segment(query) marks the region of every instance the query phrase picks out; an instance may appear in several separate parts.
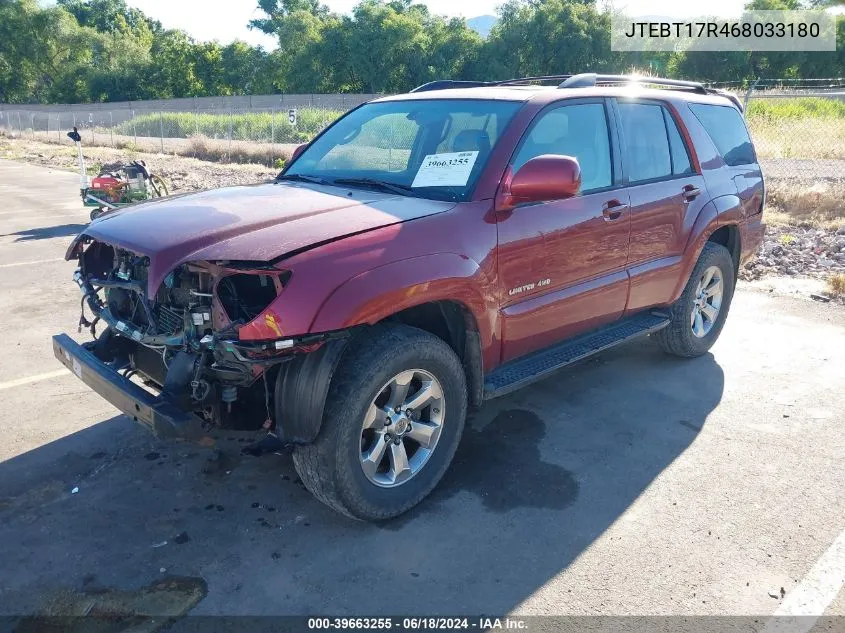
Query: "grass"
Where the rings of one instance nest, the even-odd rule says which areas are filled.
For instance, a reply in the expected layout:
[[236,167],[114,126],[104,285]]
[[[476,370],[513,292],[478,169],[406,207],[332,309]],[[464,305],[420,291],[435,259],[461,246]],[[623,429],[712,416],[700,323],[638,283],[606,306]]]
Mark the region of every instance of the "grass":
[[845,298],[845,273],[833,273],[826,280],[828,292],[834,297],[841,298]]
[[765,216],[766,222],[775,225],[786,225],[830,229],[835,229],[845,223],[845,183],[830,183],[818,182],[811,186],[798,182],[779,180],[768,180],[766,185],[767,205]]
[[268,143],[258,143],[243,141],[230,141],[223,139],[217,140],[200,135],[190,137],[186,145],[177,150],[178,154],[197,158],[204,161],[236,163],[243,164],[254,163],[277,167],[281,162],[282,168],[290,156],[291,152]]
[[759,120],[763,119],[777,121],[782,121],[786,119],[805,119],[809,118],[818,119],[845,119],[845,101],[829,98],[806,97],[802,98],[768,98],[762,97],[749,100],[747,116],[751,120]]
[[212,139],[228,139],[230,135],[234,140],[253,141],[268,143],[300,143],[308,141],[330,123],[341,115],[341,111],[310,108],[297,110],[297,127],[290,125],[286,113],[254,112],[228,114],[181,112],[151,113],[139,115],[114,127],[115,133],[127,136],[158,137],[163,133],[166,138],[188,138],[200,136]]
[[808,98],[787,99],[761,98],[750,100],[747,113],[747,120],[759,156],[764,158],[845,159],[845,101],[829,98]]
[[845,118],[808,118],[796,119],[786,118],[778,120],[748,117],[748,125],[759,157],[764,158],[836,159],[845,161]]

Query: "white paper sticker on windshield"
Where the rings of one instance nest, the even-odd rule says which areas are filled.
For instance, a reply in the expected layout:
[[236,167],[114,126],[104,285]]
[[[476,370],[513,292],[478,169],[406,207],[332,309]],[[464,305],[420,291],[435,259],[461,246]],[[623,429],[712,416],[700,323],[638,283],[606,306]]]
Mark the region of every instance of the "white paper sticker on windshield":
[[443,153],[427,155],[424,159],[411,186],[416,187],[461,186],[466,185],[479,152],[474,150],[463,152]]

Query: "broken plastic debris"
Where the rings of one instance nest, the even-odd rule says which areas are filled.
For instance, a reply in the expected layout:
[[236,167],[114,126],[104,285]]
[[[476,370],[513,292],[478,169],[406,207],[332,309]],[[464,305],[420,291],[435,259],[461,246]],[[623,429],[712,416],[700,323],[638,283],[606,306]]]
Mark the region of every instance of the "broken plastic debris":
[[166,568],[162,567],[160,569],[160,573],[166,573]]
[[156,543],[151,546],[151,548],[159,548],[167,545],[168,543],[168,541],[166,540],[159,543]]
[[79,491],[79,487],[74,487],[71,492],[71,494],[77,494]]

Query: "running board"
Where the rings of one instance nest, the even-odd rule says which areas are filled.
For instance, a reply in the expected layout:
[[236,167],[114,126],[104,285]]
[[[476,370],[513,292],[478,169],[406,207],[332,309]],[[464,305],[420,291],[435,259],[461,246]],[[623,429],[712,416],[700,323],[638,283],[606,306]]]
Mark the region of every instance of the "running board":
[[604,326],[601,328],[504,364],[493,371],[486,377],[484,385],[484,400],[501,396],[541,379],[566,366],[600,352],[633,339],[659,330],[671,323],[667,314],[658,312],[644,312]]

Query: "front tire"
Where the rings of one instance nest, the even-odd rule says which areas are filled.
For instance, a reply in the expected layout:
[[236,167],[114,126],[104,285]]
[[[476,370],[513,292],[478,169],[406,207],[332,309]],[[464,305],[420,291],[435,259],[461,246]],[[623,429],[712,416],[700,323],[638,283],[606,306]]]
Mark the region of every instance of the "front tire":
[[735,272],[732,258],[725,246],[707,241],[681,296],[670,308],[671,323],[651,336],[666,353],[684,357],[695,357],[705,354],[717,340],[727,317],[735,286]]
[[376,326],[353,340],[343,357],[330,385],[320,434],[313,444],[299,447],[293,452],[294,465],[306,488],[325,504],[350,517],[363,520],[385,520],[399,515],[416,505],[434,489],[450,465],[463,430],[467,407],[466,379],[460,360],[446,343],[434,335],[410,326],[392,324]]

